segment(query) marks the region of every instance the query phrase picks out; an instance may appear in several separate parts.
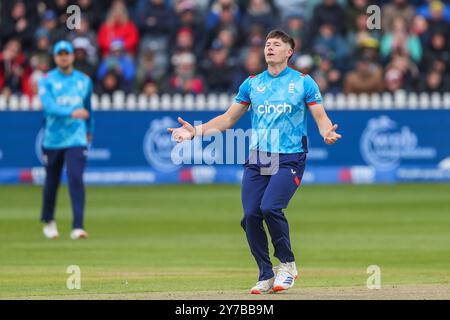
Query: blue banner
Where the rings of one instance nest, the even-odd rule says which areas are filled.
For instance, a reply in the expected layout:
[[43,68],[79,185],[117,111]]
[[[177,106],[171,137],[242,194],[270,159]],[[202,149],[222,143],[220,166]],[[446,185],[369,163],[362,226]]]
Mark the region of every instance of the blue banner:
[[[309,151],[304,183],[330,183],[345,182],[362,183],[412,181],[450,181],[450,139],[447,132],[450,127],[450,110],[380,110],[376,111],[328,111],[330,118],[339,125],[338,132],[344,137],[333,146],[325,146],[311,117],[308,124],[309,137],[308,142]],[[188,122],[200,121],[206,122],[221,112],[185,111],[176,112],[126,111],[100,111],[95,114],[96,125],[93,142],[88,152],[88,166],[85,176],[86,183],[106,184],[125,183],[176,183],[183,182],[206,183],[239,183],[242,172],[241,161],[235,157],[247,149],[248,141],[235,141],[232,145],[226,134],[203,141],[196,139],[178,152],[178,163],[173,157],[175,144],[166,128],[178,126],[177,117],[181,116]],[[41,146],[42,138],[42,112],[0,112],[0,183],[12,183],[27,182],[42,183],[43,175]],[[250,114],[248,113],[234,126],[244,131],[250,129]],[[224,147],[220,147],[219,140],[226,142]]]

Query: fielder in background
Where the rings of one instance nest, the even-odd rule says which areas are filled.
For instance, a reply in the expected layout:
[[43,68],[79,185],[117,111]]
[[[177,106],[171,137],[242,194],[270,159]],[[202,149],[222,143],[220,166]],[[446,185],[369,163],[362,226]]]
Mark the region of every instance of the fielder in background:
[[46,178],[43,193],[43,202],[41,220],[45,224],[43,230],[44,236],[51,239],[58,238],[59,234],[55,220],[55,207],[58,190],[64,165],[66,165],[70,197],[72,206],[73,220],[71,238],[75,239],[86,238],[88,235],[84,228],[85,191],[83,177],[87,156],[87,147],[92,138],[93,120],[91,105],[91,98],[93,86],[90,77],[73,68],[74,56],[74,49],[69,41],[58,41],[53,48],[54,61],[57,67],[49,71],[39,82],[39,93],[44,113],[44,127],[43,156],[45,163]]

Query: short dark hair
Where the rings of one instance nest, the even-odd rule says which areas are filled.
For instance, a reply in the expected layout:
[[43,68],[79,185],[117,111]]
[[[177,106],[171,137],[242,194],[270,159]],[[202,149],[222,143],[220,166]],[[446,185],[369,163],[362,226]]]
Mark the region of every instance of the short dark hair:
[[276,29],[271,31],[270,31],[266,37],[266,41],[269,39],[274,39],[272,38],[281,39],[284,43],[288,43],[291,47],[291,49],[294,49],[295,47],[295,43],[293,38],[288,34],[282,30],[278,29]]

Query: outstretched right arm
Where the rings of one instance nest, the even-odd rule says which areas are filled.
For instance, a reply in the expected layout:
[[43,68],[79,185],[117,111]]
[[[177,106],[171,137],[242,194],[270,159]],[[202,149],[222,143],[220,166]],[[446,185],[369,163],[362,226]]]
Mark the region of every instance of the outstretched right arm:
[[212,119],[206,123],[195,127],[190,124],[179,117],[178,120],[183,127],[177,128],[170,128],[168,129],[172,134],[175,141],[180,142],[193,139],[195,136],[210,135],[224,131],[234,126],[236,123],[248,109],[249,105],[251,104],[250,93],[250,81],[252,77],[248,77],[241,85],[237,96],[236,97],[236,102],[231,105],[226,112]]
[[189,123],[178,116],[178,120],[182,126],[178,128],[168,128],[168,131],[171,132],[173,137],[175,141],[180,142],[193,139],[195,136],[210,135],[215,133],[224,131],[234,126],[237,121],[244,115],[248,108],[248,105],[235,102],[231,105],[226,112],[212,119],[206,123],[194,127]]

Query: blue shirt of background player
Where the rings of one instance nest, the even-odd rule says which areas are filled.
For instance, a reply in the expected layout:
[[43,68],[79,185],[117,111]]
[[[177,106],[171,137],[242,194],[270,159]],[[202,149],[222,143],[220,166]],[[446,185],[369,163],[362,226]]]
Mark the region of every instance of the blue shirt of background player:
[[[47,149],[59,149],[71,147],[85,147],[88,145],[87,134],[92,134],[94,124],[91,105],[91,98],[93,87],[91,79],[86,75],[78,70],[74,70],[68,75],[55,68],[48,72],[39,82],[38,87],[38,91],[42,104],[45,119],[43,147]],[[79,108],[84,108],[89,111],[90,117],[88,120],[78,119],[71,118],[72,111]]]
[[251,106],[251,112],[252,132],[250,144],[250,149],[268,152],[293,154],[291,153],[307,152],[306,142],[307,130],[307,108],[323,102],[317,83],[310,77],[287,66],[280,74],[275,77],[270,74],[267,70],[257,75],[247,78],[241,85],[235,100],[238,103]]

